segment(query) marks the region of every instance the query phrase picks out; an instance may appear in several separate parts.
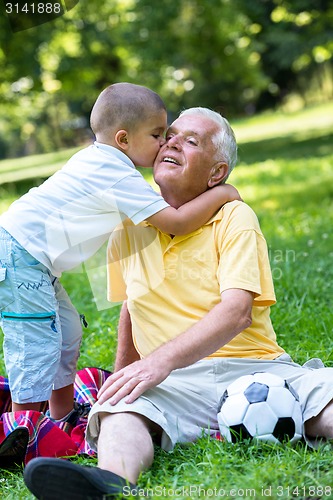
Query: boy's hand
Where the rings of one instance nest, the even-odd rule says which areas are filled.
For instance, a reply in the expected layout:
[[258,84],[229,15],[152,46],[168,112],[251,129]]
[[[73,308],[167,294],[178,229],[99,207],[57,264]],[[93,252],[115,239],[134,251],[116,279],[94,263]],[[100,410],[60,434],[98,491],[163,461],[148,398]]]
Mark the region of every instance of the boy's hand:
[[222,196],[224,196],[225,200],[224,204],[225,203],[237,200],[242,201],[243,201],[237,189],[233,186],[229,184],[225,184],[216,186],[218,188],[223,190],[222,192]]

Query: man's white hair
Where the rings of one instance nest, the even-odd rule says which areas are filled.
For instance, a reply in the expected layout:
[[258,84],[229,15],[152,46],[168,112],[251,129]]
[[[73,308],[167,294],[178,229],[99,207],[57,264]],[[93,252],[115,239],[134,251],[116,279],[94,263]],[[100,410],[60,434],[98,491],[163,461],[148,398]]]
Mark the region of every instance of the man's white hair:
[[208,108],[200,107],[192,107],[194,108],[189,108],[181,112],[179,116],[190,115],[199,115],[210,119],[216,123],[219,127],[219,131],[212,138],[213,142],[217,149],[216,156],[216,161],[224,161],[228,166],[228,177],[237,163],[237,145],[235,135],[227,119],[226,119],[220,114]]

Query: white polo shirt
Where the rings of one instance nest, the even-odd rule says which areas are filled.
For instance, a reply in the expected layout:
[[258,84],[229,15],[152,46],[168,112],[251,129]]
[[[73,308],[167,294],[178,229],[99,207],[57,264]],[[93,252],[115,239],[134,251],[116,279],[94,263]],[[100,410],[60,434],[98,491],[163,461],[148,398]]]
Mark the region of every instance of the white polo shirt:
[[9,207],[8,211],[0,216],[0,225],[6,230],[35,258],[49,268],[54,276],[60,276],[63,271],[72,269],[92,256],[108,238],[114,229],[122,220],[129,218],[137,224],[170,205],[155,192],[136,169],[132,161],[122,152],[111,146],[95,142],[94,144],[76,153],[63,168],[48,179],[40,186],[32,189]]

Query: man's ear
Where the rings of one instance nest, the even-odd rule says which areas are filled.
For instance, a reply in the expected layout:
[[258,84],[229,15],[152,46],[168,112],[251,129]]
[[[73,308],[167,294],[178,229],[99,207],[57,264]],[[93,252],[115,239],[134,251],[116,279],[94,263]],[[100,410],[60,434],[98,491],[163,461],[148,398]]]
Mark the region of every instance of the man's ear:
[[116,134],[115,135],[115,141],[118,147],[124,150],[127,150],[128,148],[128,132],[125,130],[118,130]]
[[210,188],[215,186],[221,183],[228,175],[228,165],[224,162],[219,162],[212,167],[208,181],[208,187]]

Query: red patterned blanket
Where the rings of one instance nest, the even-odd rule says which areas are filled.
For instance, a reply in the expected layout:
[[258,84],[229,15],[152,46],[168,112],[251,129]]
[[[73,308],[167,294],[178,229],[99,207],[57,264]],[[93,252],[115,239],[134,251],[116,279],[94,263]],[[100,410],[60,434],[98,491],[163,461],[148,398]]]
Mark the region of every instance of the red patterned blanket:
[[[27,464],[31,459],[39,456],[48,457],[59,457],[72,456],[80,454],[94,455],[93,451],[85,440],[85,431],[88,417],[79,418],[75,426],[65,423],[57,424],[50,420],[44,413],[33,411],[10,412],[11,398],[7,379],[0,376],[0,468],[5,468],[22,463]],[[78,403],[88,404],[92,406],[97,399],[97,392],[111,372],[96,368],[86,368],[77,372],[75,383],[75,398]]]

